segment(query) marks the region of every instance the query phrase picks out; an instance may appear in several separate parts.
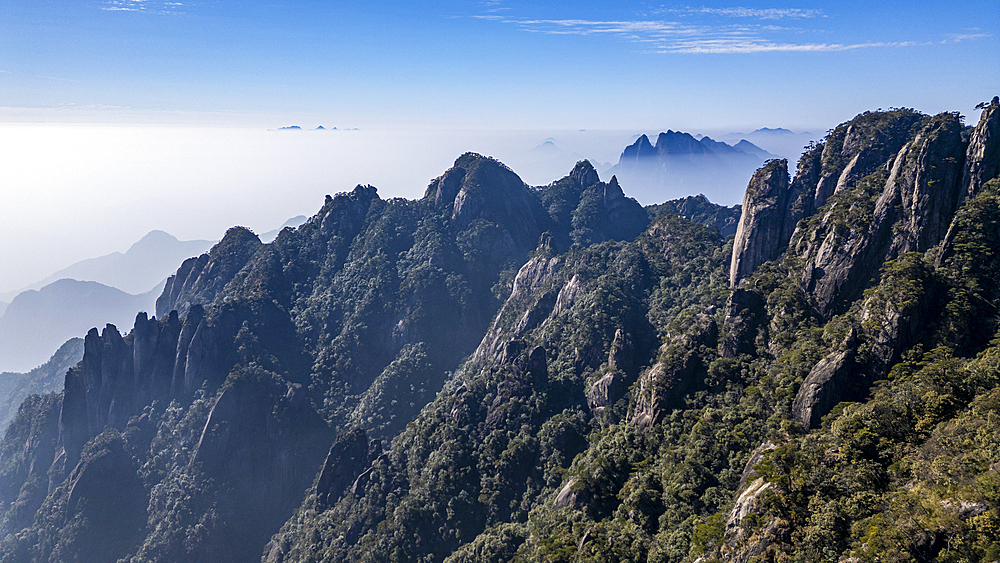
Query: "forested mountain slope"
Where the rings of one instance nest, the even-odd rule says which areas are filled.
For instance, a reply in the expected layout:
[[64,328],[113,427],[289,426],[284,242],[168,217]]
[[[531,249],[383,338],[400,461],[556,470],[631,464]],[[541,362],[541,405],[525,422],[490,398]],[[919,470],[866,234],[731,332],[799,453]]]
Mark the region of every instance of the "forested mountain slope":
[[[844,560],[991,560],[998,556],[1000,429],[995,313],[973,312],[998,304],[994,250],[1000,242],[996,150],[1000,105],[992,105],[976,129],[962,127],[957,114],[927,117],[909,110],[862,114],[810,150],[791,182],[784,161],[769,162],[750,182],[734,251],[715,231],[666,215],[633,242],[606,243],[561,254],[540,253],[520,270],[512,292],[474,356],[385,453],[357,464],[345,463],[342,444],[323,470],[343,484],[331,491],[322,480],[265,552],[265,561],[545,561]],[[832,280],[830,290],[817,293],[817,262]],[[831,234],[838,261],[816,248]]]
[[4,441],[0,485],[5,514],[0,552],[13,560],[42,559],[204,561],[257,559],[265,543],[297,505],[320,468],[336,432],[361,425],[374,437],[391,438],[439,391],[450,371],[479,344],[517,272],[542,239],[553,248],[638,236],[649,222],[648,214],[613,181],[605,185],[586,161],[565,178],[543,189],[530,188],[496,160],[466,153],[416,201],[379,199],[375,188],[362,186],[327,200],[321,211],[296,230],[284,230],[272,244],[264,245],[248,230],[234,227],[209,253],[184,262],[158,299],[158,319],[140,313],[131,332],[124,336],[113,325],[86,334],[84,360],[67,374],[64,392],[26,402]]
[[628,561],[996,560],[1000,555],[1000,316],[1000,154],[1000,100],[993,101],[975,127],[965,127],[957,114],[923,115],[908,109],[861,114],[808,151],[790,180],[786,161],[770,161],[750,180],[735,236],[723,237],[716,224],[727,213],[702,210],[706,226],[672,213],[647,212],[584,162],[553,185],[531,189],[498,161],[465,154],[416,201],[380,199],[370,186],[328,199],[318,214],[266,245],[245,229],[233,228],[210,253],[183,263],[157,302],[157,320],[141,315],[125,337],[113,325],[86,335],[84,360],[68,373],[63,393],[27,398],[0,446],[0,557],[10,561]]

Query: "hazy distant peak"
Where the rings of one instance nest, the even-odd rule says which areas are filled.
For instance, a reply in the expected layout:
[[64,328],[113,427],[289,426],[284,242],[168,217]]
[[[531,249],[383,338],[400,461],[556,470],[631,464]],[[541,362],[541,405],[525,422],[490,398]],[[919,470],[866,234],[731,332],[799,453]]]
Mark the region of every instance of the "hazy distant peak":
[[658,135],[655,148],[659,154],[703,154],[707,151],[705,145],[714,142],[711,138],[703,138],[704,142],[700,142],[688,133],[669,130]]
[[530,153],[540,154],[553,154],[562,152],[562,149],[555,144],[552,139],[546,139],[545,141],[531,149]]
[[622,152],[619,163],[604,173],[617,175],[632,193],[642,194],[654,201],[662,201],[663,196],[695,191],[708,191],[713,197],[724,201],[736,199],[734,195],[746,184],[746,180],[764,161],[777,156],[744,139],[734,145],[702,135],[698,138],[689,133],[669,129],[657,135],[655,147],[650,145],[646,135],[642,135]]
[[649,141],[648,137],[642,133],[634,143],[626,147],[620,159],[622,161],[646,158],[656,156],[656,151]]
[[150,290],[140,294],[132,294],[98,282],[61,278],[39,289],[23,291],[15,297],[0,320],[0,370],[25,371],[43,363],[61,343],[74,336],[85,334],[88,329],[110,321],[121,326],[128,325],[140,310],[153,311],[156,297],[162,289],[162,281]]
[[752,132],[755,134],[760,134],[783,135],[790,135],[795,133],[787,129],[783,128],[771,128],[763,127]]
[[115,252],[103,256],[82,260],[62,269],[43,279],[17,291],[4,295],[12,298],[22,291],[41,288],[55,281],[65,278],[76,280],[93,281],[116,288],[133,295],[144,293],[161,281],[177,268],[178,264],[187,258],[199,255],[212,247],[214,241],[202,240],[181,241],[172,235],[161,230],[152,230],[129,247],[125,253]]
[[285,221],[279,228],[268,231],[259,235],[260,242],[269,243],[274,241],[280,232],[286,228],[296,228],[307,222],[307,217],[304,215],[298,215]]
[[298,215],[287,220],[281,227],[282,229],[287,227],[291,227],[295,228],[303,224],[308,218],[304,215]]
[[176,237],[162,230],[152,230],[132,245],[126,252],[126,254],[157,249],[170,245],[174,245],[180,242]]
[[172,235],[162,230],[154,229],[141,238],[138,242],[149,240],[160,240],[177,241],[178,239]]
[[733,148],[742,152],[755,155],[765,159],[778,158],[778,156],[771,153],[744,139],[743,139],[733,146]]

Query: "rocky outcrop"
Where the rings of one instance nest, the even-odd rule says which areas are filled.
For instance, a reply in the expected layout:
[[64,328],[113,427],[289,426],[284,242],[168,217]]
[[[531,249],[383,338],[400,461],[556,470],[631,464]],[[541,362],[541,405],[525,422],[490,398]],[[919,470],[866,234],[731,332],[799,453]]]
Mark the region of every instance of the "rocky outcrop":
[[220,376],[222,360],[230,353],[218,343],[224,341],[217,333],[224,328],[220,325],[210,325],[202,316],[201,309],[196,307],[193,314],[182,323],[174,311],[161,322],[142,313],[137,315],[133,334],[125,340],[114,325],[107,325],[100,334],[95,327],[85,337],[83,361],[66,373],[64,397],[60,417],[60,440],[66,452],[68,468],[75,464],[86,441],[109,426],[122,429],[131,417],[152,400],[173,398],[191,392],[205,381]]
[[482,220],[499,226],[518,252],[525,253],[534,248],[540,234],[547,229],[547,216],[538,199],[515,173],[497,160],[472,153],[466,153],[457,159],[451,169],[431,183],[425,192],[424,199],[433,202],[436,207],[450,209],[450,219],[457,230],[465,230],[475,221]]
[[[99,561],[116,559],[125,553],[143,529],[148,498],[137,473],[138,467],[125,450],[124,440],[118,432],[109,429],[95,438],[82,453],[82,457],[69,476],[62,491],[67,491],[65,505],[66,515],[69,525],[79,530],[69,545],[57,545],[52,554],[53,560]],[[104,530],[114,530],[115,534],[106,534]]]
[[667,335],[665,342],[661,345],[656,363],[640,375],[638,387],[633,391],[634,408],[629,416],[629,421],[641,430],[649,429],[659,420],[661,413],[677,406],[687,392],[693,388],[696,379],[695,374],[705,368],[697,350],[699,346],[716,347],[718,338],[718,328],[713,316],[699,313],[685,329],[683,333]]
[[[574,218],[579,223],[593,223],[589,228],[596,232],[588,241],[579,236],[581,243],[600,242],[604,240],[632,240],[644,231],[649,223],[649,218],[646,212],[636,200],[625,195],[616,177],[612,177],[606,185],[599,185],[600,195],[600,211],[596,217],[585,217],[583,210],[579,208]],[[586,193],[581,202],[581,206],[586,205]]]
[[893,160],[886,181],[877,172],[864,180],[869,184],[859,189],[877,190],[878,197],[873,208],[865,208],[865,200],[860,197],[846,211],[833,207],[827,210],[809,235],[795,250],[804,260],[801,278],[803,288],[815,302],[817,311],[826,318],[843,311],[847,304],[860,297],[864,289],[870,286],[883,263],[911,251],[923,252],[942,241],[957,207],[959,196],[959,182],[964,145],[961,139],[961,124],[955,114],[942,114],[930,120],[911,141],[900,149]]
[[337,438],[331,445],[316,485],[315,502],[317,510],[323,510],[332,505],[355,483],[357,478],[368,468],[380,452],[380,444],[369,441],[363,428],[355,428]]
[[576,163],[572,171],[570,172],[569,177],[575,184],[578,189],[582,190],[595,184],[600,183],[600,178],[598,173],[591,163],[585,159]]
[[505,428],[510,422],[507,417],[507,413],[511,399],[529,397],[533,390],[544,387],[548,381],[548,367],[545,349],[538,345],[527,352],[526,343],[521,340],[512,340],[505,343],[499,358],[499,364],[507,375],[497,384],[495,398],[487,409],[485,421],[487,429]]
[[967,151],[962,176],[962,200],[974,197],[978,194],[983,185],[991,179],[1000,176],[1000,97],[994,97],[989,105],[984,109],[979,122],[972,134]]
[[617,178],[613,176],[607,183],[601,182],[597,172],[589,161],[584,160],[577,163],[569,175],[549,185],[538,188],[536,192],[548,216],[546,221],[552,237],[553,250],[564,253],[573,244],[587,245],[608,240],[633,240],[649,225],[649,215],[638,202],[624,194]]
[[719,353],[722,358],[733,358],[740,354],[746,354],[753,355],[756,351],[756,339],[759,327],[766,321],[765,302],[761,296],[755,292],[740,288],[736,288],[728,297],[723,312],[724,323],[720,331],[719,346]]
[[[580,281],[575,278],[557,292],[552,291],[550,286],[556,280],[564,261],[563,257],[535,257],[521,267],[514,280],[511,293],[497,314],[489,330],[482,340],[473,357],[478,361],[497,356],[503,344],[513,338],[518,338],[527,332],[552,319],[556,314],[556,308],[568,309],[580,290]],[[521,313],[512,333],[504,328],[510,326],[509,319]]]
[[569,479],[565,485],[559,491],[553,501],[553,507],[557,509],[564,508],[580,508],[586,503],[586,495],[583,489],[583,485],[578,478],[574,477]]
[[756,531],[751,530],[752,526],[747,526],[747,518],[758,515],[763,509],[761,498],[773,485],[757,475],[754,466],[762,461],[766,452],[775,449],[776,445],[770,441],[765,441],[753,451],[743,470],[736,500],[726,520],[724,535],[725,541],[721,550],[725,561],[736,563],[744,563],[763,553],[771,541],[771,532],[774,526],[773,522]]
[[[797,230],[801,220],[810,217],[823,207],[833,194],[857,188],[862,181],[881,169],[888,172],[900,151],[913,137],[913,129],[921,124],[926,117],[910,110],[896,110],[888,112],[864,113],[833,131],[824,142],[810,148],[801,159],[794,179],[789,184],[786,176],[776,173],[781,165],[773,161],[756,173],[746,192],[730,270],[730,285],[734,286],[765,262],[777,258],[793,238],[796,254],[808,257],[824,256],[810,265],[803,277],[805,291],[814,292],[813,278],[829,276],[833,279],[847,271],[837,264],[829,274],[824,268],[826,257],[835,258],[844,244],[843,236],[846,229],[866,230],[872,220],[860,217],[857,223],[832,229],[826,227],[842,216],[842,211],[827,210],[818,225]],[[918,190],[920,196],[901,189],[886,200],[900,203],[905,197],[914,209],[936,208],[938,202],[930,199],[951,198],[952,170],[925,169],[908,177],[909,184],[926,186],[948,181],[942,196]],[[941,130],[927,131],[915,151],[921,155],[910,158],[927,162],[955,148],[955,131],[960,135],[960,127],[938,124]],[[914,230],[927,231],[925,238],[939,237],[940,227],[922,224],[918,219]],[[827,312],[831,292],[821,288],[821,311]],[[831,239],[824,248],[821,233],[831,237],[835,229],[837,239]],[[949,204],[942,213],[946,216],[954,211],[954,204]],[[930,222],[936,224],[937,218],[930,218]]]
[[[905,255],[887,266],[878,286],[864,301],[860,315],[860,335],[850,330],[842,343],[813,367],[798,390],[792,409],[793,417],[807,428],[818,426],[822,417],[831,411],[839,402],[863,400],[872,383],[885,377],[893,365],[899,361],[901,352],[919,341],[922,333],[928,329],[927,319],[931,317],[936,297],[936,281],[918,253]],[[859,348],[865,349],[864,359],[857,360],[856,353]]]
[[792,406],[792,416],[807,428],[817,427],[822,416],[830,412],[834,406],[849,396],[857,396],[861,382],[857,380],[854,362],[855,349],[849,348],[836,350],[825,357],[812,368],[800,387]]
[[787,239],[782,239],[788,230],[785,225],[785,221],[789,204],[789,183],[787,165],[787,160],[772,160],[755,173],[747,188],[742,205],[742,212],[734,243],[729,282],[731,287],[735,287],[740,281],[748,276],[759,266],[778,257],[787,243]]
[[623,330],[619,328],[616,332],[608,356],[608,372],[591,384],[586,393],[588,406],[595,415],[600,415],[604,409],[624,397],[629,384],[634,376],[635,362],[632,344]]
[[176,274],[168,278],[162,294],[156,301],[156,314],[162,317],[175,309],[183,316],[191,306],[196,304],[207,305],[213,302],[215,298],[233,278],[247,263],[262,244],[257,236],[248,229],[241,227],[233,227],[228,230],[222,240],[207,253],[184,261]]
[[207,474],[225,487],[227,498],[221,503],[229,510],[254,514],[253,518],[226,523],[231,536],[248,540],[232,556],[233,560],[247,560],[252,554],[259,557],[260,548],[300,502],[301,492],[313,481],[332,433],[325,422],[316,414],[300,385],[287,383],[259,369],[248,368],[228,379],[212,408],[190,462],[191,469]]
[[826,203],[830,196],[856,185],[859,180],[867,176],[894,156],[911,137],[913,127],[919,123],[924,116],[912,110],[901,109],[887,112],[865,112],[847,123],[839,126],[827,137],[822,150],[822,171],[815,186],[813,207],[817,209]]
[[29,395],[21,404],[20,408],[8,427],[0,445],[0,458],[3,462],[0,472],[0,522],[6,529],[20,529],[30,524],[49,491],[49,478],[47,474],[55,459],[59,435],[59,416],[62,400],[61,396],[54,393],[41,395]]
[[825,143],[818,143],[805,151],[798,161],[796,173],[790,184],[788,200],[789,203],[783,223],[783,227],[781,239],[787,243],[792,237],[801,220],[814,214],[817,210],[816,189],[822,176],[823,151],[825,147]]

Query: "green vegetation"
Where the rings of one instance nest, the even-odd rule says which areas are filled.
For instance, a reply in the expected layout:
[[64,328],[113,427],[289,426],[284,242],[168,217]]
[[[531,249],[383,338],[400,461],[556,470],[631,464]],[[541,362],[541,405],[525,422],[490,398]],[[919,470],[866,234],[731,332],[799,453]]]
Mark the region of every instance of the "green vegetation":
[[[0,446],[0,561],[50,560],[340,562],[579,562],[996,561],[1000,550],[1000,253],[1000,179],[965,199],[946,232],[920,251],[899,242],[921,228],[902,204],[892,206],[882,227],[875,220],[898,150],[933,120],[908,109],[863,114],[809,150],[823,168],[795,185],[807,193],[826,177],[836,180],[856,157],[855,175],[802,221],[782,258],[762,265],[736,288],[727,286],[734,239],[719,232],[734,212],[694,197],[644,210],[582,162],[571,175],[546,187],[529,188],[497,161],[466,153],[416,201],[379,199],[371,186],[329,199],[315,217],[264,246],[245,229],[233,229],[212,253],[191,263],[162,303],[189,308],[187,325],[170,316],[122,338],[88,336],[88,349],[102,345],[69,374],[64,392],[26,398]],[[170,329],[191,339],[183,364],[133,356],[149,334],[168,335]],[[159,393],[143,388],[144,364],[175,379]],[[95,406],[128,415],[122,422],[91,429]],[[67,461],[66,434],[86,430],[79,462]],[[814,288],[824,274],[851,281],[818,296]],[[835,253],[839,271],[810,270]]]

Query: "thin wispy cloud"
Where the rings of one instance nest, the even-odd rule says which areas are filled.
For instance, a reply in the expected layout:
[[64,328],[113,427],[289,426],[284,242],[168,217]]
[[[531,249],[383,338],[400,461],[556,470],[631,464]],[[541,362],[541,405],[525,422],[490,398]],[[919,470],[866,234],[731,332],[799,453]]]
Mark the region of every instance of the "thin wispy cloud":
[[486,9],[487,12],[494,13],[507,10],[511,8],[502,6],[502,0],[483,0],[479,2],[479,5]]
[[184,13],[180,10],[188,5],[182,2],[172,1],[129,0],[107,0],[100,6],[100,10],[118,12],[139,12],[166,15]]
[[661,53],[712,54],[742,54],[772,52],[834,52],[883,47],[906,47],[918,45],[918,42],[874,42],[850,44],[822,43],[806,43],[802,44],[788,43],[777,43],[761,41],[717,40],[701,40],[689,42],[680,42],[675,45],[657,50]]
[[989,37],[993,36],[991,34],[983,33],[967,33],[965,34],[951,34],[947,35],[947,41],[956,43],[964,41],[975,40]]
[[[848,42],[800,40],[809,32],[822,34],[826,40],[830,34],[824,30],[806,29],[776,25],[772,20],[787,19],[801,20],[826,17],[821,11],[792,8],[755,9],[738,7],[732,8],[687,8],[659,11],[679,14],[677,18],[665,19],[615,20],[561,19],[529,19],[492,14],[473,16],[478,18],[516,26],[525,32],[553,35],[611,36],[641,45],[644,52],[669,54],[744,54],[774,52],[833,52],[866,49],[911,47],[922,43],[911,41],[878,41]],[[952,37],[953,41],[977,38],[981,34],[972,33]],[[710,15],[733,18],[722,24]],[[752,20],[767,20],[773,23],[756,22]]]
[[762,9],[739,7],[723,8],[691,7],[658,10],[662,13],[674,13],[682,15],[704,15],[745,18],[752,18],[769,20],[778,19],[802,19],[822,17],[826,17],[821,10],[790,8],[774,8]]
[[64,78],[45,75],[36,75],[37,78],[41,78],[51,80],[66,82],[77,82],[76,80]]

